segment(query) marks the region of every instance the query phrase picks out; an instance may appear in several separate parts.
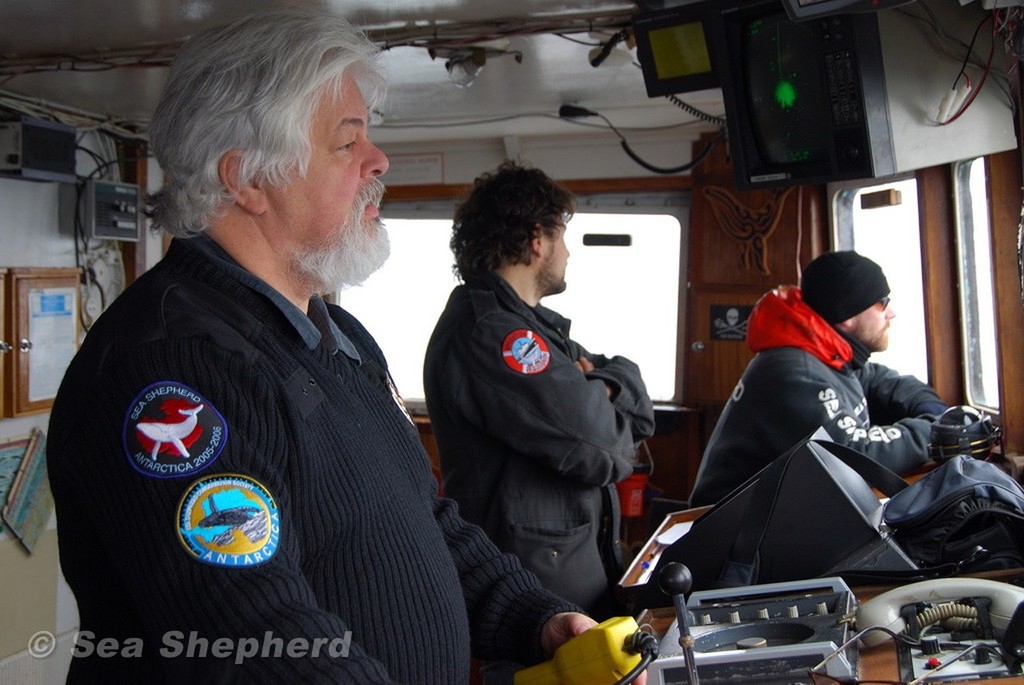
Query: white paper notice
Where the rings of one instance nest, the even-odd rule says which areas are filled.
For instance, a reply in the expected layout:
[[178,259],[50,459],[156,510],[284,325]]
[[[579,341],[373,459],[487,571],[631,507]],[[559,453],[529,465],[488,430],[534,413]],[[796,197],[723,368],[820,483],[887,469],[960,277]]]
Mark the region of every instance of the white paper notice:
[[55,287],[29,290],[29,338],[31,345],[29,352],[29,374],[28,401],[33,402],[55,397],[64,374],[75,353],[77,344],[77,319],[75,287]]
[[686,521],[675,524],[667,530],[659,534],[656,538],[656,542],[660,545],[668,546],[674,543],[692,528],[692,521]]

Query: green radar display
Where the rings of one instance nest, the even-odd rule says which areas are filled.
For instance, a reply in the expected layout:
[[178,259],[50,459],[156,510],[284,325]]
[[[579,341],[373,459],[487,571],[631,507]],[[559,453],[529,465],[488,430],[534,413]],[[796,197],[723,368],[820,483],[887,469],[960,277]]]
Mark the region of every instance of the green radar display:
[[785,80],[780,80],[776,86],[775,91],[775,99],[777,104],[783,109],[789,109],[794,106],[797,96],[796,89],[792,82]]

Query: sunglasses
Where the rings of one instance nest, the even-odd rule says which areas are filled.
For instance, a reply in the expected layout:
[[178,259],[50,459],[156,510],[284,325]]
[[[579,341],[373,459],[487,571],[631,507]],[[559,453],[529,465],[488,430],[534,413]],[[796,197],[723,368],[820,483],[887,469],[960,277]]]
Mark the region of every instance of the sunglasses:
[[882,310],[885,311],[888,307],[890,302],[890,298],[889,296],[885,296],[878,301],[882,306]]
[[876,679],[863,679],[847,675],[829,675],[826,670],[828,662],[844,652],[849,647],[869,633],[876,632],[884,632],[893,638],[894,642],[910,648],[920,647],[920,641],[882,626],[871,626],[859,632],[807,672],[813,685],[920,685],[929,681],[932,676],[943,669],[975,651],[987,652],[1002,660],[1002,657],[998,650],[989,645],[981,643],[971,644],[965,648],[959,643],[941,643],[941,647],[948,650],[959,649],[954,655],[941,662],[925,674],[909,681]]

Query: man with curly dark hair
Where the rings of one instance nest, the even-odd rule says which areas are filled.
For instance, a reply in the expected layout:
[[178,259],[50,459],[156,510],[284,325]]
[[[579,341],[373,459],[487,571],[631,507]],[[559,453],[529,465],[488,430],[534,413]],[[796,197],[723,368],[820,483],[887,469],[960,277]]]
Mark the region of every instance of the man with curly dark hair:
[[568,256],[563,234],[576,206],[573,195],[539,170],[509,161],[478,178],[455,214],[451,245],[455,258],[455,270],[463,283],[455,288],[428,344],[424,371],[427,404],[439,450],[446,494],[458,502],[464,518],[481,526],[502,549],[516,554],[546,588],[581,605],[599,620],[618,613],[612,590],[621,569],[618,548],[619,509],[613,485],[631,474],[636,443],[654,433],[653,407],[636,364],[627,359],[593,354],[569,338],[569,320],[539,304],[543,297],[564,292]]

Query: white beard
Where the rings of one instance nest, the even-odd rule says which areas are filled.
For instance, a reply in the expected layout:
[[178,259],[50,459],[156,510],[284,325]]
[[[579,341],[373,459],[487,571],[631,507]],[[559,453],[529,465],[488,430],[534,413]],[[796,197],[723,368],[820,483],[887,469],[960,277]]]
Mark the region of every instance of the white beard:
[[390,241],[380,217],[367,221],[362,220],[363,210],[369,205],[379,206],[384,190],[384,184],[378,179],[374,178],[361,188],[353,204],[353,213],[333,235],[331,242],[309,250],[295,252],[292,257],[292,268],[313,292],[324,293],[360,285],[384,264],[390,253]]

